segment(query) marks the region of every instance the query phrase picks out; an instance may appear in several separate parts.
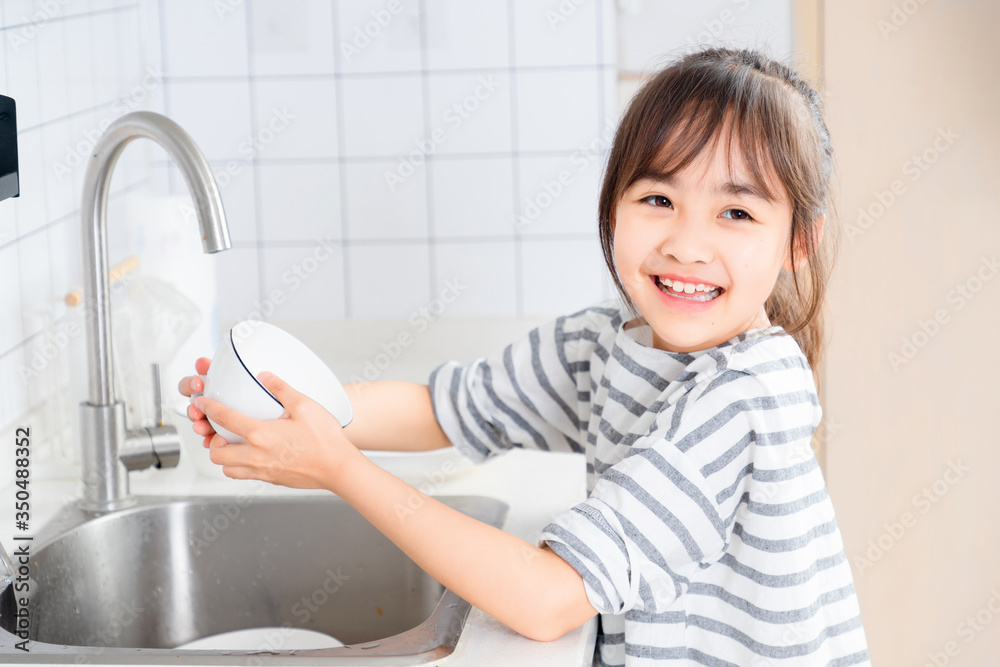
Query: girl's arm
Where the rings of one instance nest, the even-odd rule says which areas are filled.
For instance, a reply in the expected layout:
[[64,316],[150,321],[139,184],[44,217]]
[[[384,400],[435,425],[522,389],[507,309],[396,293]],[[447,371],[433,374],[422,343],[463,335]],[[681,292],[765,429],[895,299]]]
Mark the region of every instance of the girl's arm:
[[287,418],[270,421],[254,420],[201,396],[195,404],[225,428],[244,437],[247,441],[233,446],[217,435],[211,439],[211,457],[229,477],[261,480],[297,488],[326,488],[343,498],[441,584],[521,634],[542,641],[554,640],[597,614],[587,597],[580,574],[548,548],[541,548],[467,516],[432,499],[370,462],[347,438],[348,434],[324,408],[297,392],[268,372],[258,378],[286,408]]
[[[409,382],[380,381],[344,385],[354,413],[354,418],[344,430],[351,442],[360,449],[379,450],[419,451],[446,447],[452,445],[434,417],[428,386]],[[198,375],[185,377],[178,383],[181,395],[188,396],[203,391],[204,385],[201,376],[207,374],[210,362],[207,358],[199,358],[195,364]],[[193,430],[204,437],[206,447],[215,432],[201,410],[192,404],[188,409],[188,416],[194,422]]]
[[415,383],[395,381],[381,381],[344,385],[354,411],[354,418],[344,430],[349,440],[359,449],[415,451],[447,447],[452,444],[440,427],[434,415],[428,386]]

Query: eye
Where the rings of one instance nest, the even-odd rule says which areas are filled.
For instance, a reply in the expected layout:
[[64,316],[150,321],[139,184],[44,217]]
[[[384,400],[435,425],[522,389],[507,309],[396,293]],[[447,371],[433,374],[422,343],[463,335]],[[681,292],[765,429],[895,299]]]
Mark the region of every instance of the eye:
[[729,209],[723,212],[723,217],[735,220],[752,221],[754,220],[750,214],[745,211],[741,209]]
[[667,197],[660,195],[651,195],[639,200],[644,203],[648,203],[656,207],[669,207],[673,205]]

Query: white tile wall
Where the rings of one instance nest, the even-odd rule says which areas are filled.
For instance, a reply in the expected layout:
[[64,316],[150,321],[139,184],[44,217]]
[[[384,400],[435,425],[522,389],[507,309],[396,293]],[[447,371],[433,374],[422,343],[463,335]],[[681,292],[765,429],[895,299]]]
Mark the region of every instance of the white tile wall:
[[237,80],[197,79],[188,78],[178,81],[168,77],[167,114],[189,133],[209,160],[246,162],[249,158],[250,145],[246,139],[251,136],[250,114],[250,86],[245,78]]
[[[82,159],[100,128],[130,109],[152,109],[168,114],[191,134],[209,158],[227,209],[235,248],[216,256],[220,319],[226,323],[258,313],[280,319],[405,318],[434,302],[452,280],[465,287],[444,317],[556,316],[612,294],[595,234],[596,202],[604,158],[619,111],[616,59],[628,71],[642,71],[661,54],[683,51],[721,16],[724,29],[710,39],[770,46],[779,54],[790,50],[790,0],[685,2],[644,0],[550,3],[522,0],[266,0],[216,3],[199,0],[95,0],[60,3],[57,15],[34,27],[32,0],[0,0],[0,91],[18,100],[22,196],[0,205],[0,424],[8,424],[41,394],[16,374],[41,339],[43,323],[68,317],[61,295],[80,283],[78,217]],[[111,187],[114,193],[149,183],[155,192],[181,194],[187,189],[161,149],[138,142],[126,151]],[[319,238],[326,245],[307,280],[297,282],[287,273],[315,254]],[[561,172],[570,172],[557,195],[551,194]],[[113,254],[125,248],[112,232]]]
[[339,183],[338,164],[261,164],[258,168],[260,183],[258,191],[261,203],[263,241],[295,241],[307,243],[319,238],[334,238],[339,241],[342,236],[340,215],[339,188],[328,186]]
[[334,288],[342,284],[344,273],[342,254],[339,247],[319,242],[314,242],[304,247],[268,247],[263,250],[264,278],[262,282],[262,292],[276,304],[273,320],[338,320],[344,318],[344,290]]
[[51,290],[50,269],[51,261],[47,246],[47,234],[41,233],[26,236],[15,245],[19,256],[19,278],[22,315],[22,336],[30,337],[42,332],[44,327],[52,317],[53,310],[48,301],[55,298]]
[[337,133],[337,120],[338,116],[334,81],[329,78],[308,78],[299,80],[261,80],[254,83],[254,121],[252,126],[255,150],[254,154],[263,161],[278,159],[331,158],[338,156]]
[[387,157],[405,154],[416,148],[415,141],[424,137],[423,91],[421,78],[415,74],[344,79],[341,84],[344,134],[343,155],[350,157],[383,156]]
[[329,74],[334,73],[334,52],[332,26],[332,2],[319,3],[308,0],[255,0],[251,6],[251,38],[253,47],[250,56],[253,73],[260,75]]
[[20,264],[18,248],[15,242],[0,248],[0,282],[4,287],[4,297],[0,314],[0,347],[6,350],[10,350],[19,344],[24,338],[23,331],[19,268]]
[[533,287],[525,293],[525,311],[536,313],[551,312],[558,308],[567,313],[586,307],[613,294],[597,238],[594,236],[580,239],[539,239],[523,244],[523,256],[522,260],[524,281]]
[[434,155],[485,153],[509,154],[512,149],[511,95],[513,79],[509,71],[489,71],[484,73],[436,74],[428,80],[429,120],[430,131],[423,136],[432,140],[433,150],[427,151]]
[[700,2],[663,2],[659,0],[626,0],[618,18],[618,63],[620,71],[632,73],[649,73],[663,64],[666,56],[675,56],[693,49],[708,46],[749,47],[766,49],[772,56],[783,59],[791,53],[791,28],[792,0],[704,0]]
[[[300,0],[245,3],[224,18],[181,2],[163,11],[162,33],[166,67],[166,112],[188,128],[216,166],[235,159],[252,167],[253,207],[256,234],[233,232],[242,265],[253,264],[246,256],[256,252],[257,296],[248,292],[255,281],[219,275],[221,300],[255,308],[279,282],[296,252],[307,252],[316,238],[326,238],[340,254],[339,262],[324,264],[324,272],[338,266],[342,277],[325,285],[316,307],[289,306],[274,317],[404,318],[432,298],[449,271],[458,271],[470,281],[469,293],[482,295],[453,310],[470,316],[556,314],[566,309],[527,299],[523,245],[536,238],[577,240],[593,236],[599,165],[579,171],[575,155],[596,140],[617,108],[613,58],[614,18],[608,2],[583,3],[553,23],[550,6],[519,0],[484,0],[475,4],[453,0]],[[515,215],[544,189],[551,170],[573,169],[572,186],[528,228],[516,224]],[[289,121],[266,142],[260,141],[276,111]],[[252,151],[241,151],[238,141],[249,134],[257,140]],[[183,185],[173,177],[155,179],[180,194]],[[228,210],[236,190],[222,188]]]
[[457,67],[485,69],[506,68],[509,62],[508,0],[480,0],[473,2],[462,0],[434,0],[425,3],[427,67],[432,70],[451,70]]
[[47,222],[46,209],[47,202],[44,193],[46,174],[43,158],[42,128],[22,130],[20,99],[11,95],[17,104],[18,126],[19,187],[21,196],[4,207],[8,210],[12,210],[17,222],[16,234],[27,234],[36,230]]
[[[20,197],[0,202],[0,426],[6,427],[27,410],[49,400],[59,386],[68,384],[69,349],[47,345],[48,337],[65,325],[67,309],[63,301],[66,292],[80,286],[80,234],[78,213],[84,167],[83,163],[102,127],[129,110],[147,108],[148,98],[132,102],[151,61],[140,44],[140,1],[35,3],[28,0],[0,0],[0,93],[13,97],[17,103]],[[146,180],[146,152],[131,146],[124,154],[111,186],[113,203],[123,190]],[[4,484],[9,466],[0,462],[0,485]],[[2,456],[7,460],[8,431],[4,429]],[[36,358],[43,360],[44,372],[30,366]]]
[[219,317],[222,322],[235,322],[252,317],[265,319],[280,299],[273,299],[271,294],[261,292],[259,271],[260,259],[258,249],[255,244],[253,247],[236,247],[216,255],[217,263],[217,287],[219,294]]
[[[345,175],[346,211],[345,238],[352,241],[361,240],[383,239],[390,242],[394,239],[425,239],[428,234],[428,220],[426,170],[420,169],[390,190],[386,183],[385,174],[394,170],[398,163],[394,161],[380,160],[376,161],[354,161],[343,164]],[[426,283],[427,273],[417,276],[411,276],[411,280],[423,279]]]
[[245,76],[248,72],[246,3],[208,2],[201,0],[171,0],[159,3],[162,20],[161,28],[167,37],[162,47],[164,55],[164,68],[173,77],[230,76]]
[[517,74],[517,123],[519,135],[519,146],[524,150],[573,151],[585,145],[593,138],[600,135],[604,111],[601,98],[600,77],[595,75],[593,71],[560,71],[522,72]]
[[597,43],[613,31],[614,26],[604,24],[604,15],[596,8],[603,3],[587,2],[540,3],[535,0],[513,0],[514,24],[513,34],[516,51],[515,65],[522,67],[553,66],[571,66],[600,64],[602,55]]
[[524,236],[560,234],[588,234],[597,235],[597,210],[603,163],[599,161],[585,162],[584,152],[572,156],[542,157],[525,157],[520,161],[521,167],[519,175],[522,206],[517,212],[517,228]]
[[11,210],[4,210],[0,212],[0,246],[12,241],[17,237],[16,220],[15,213]]
[[514,241],[495,241],[488,244],[438,243],[434,246],[434,256],[437,272],[434,294],[435,298],[440,298],[445,291],[455,294],[453,303],[445,303],[445,296],[442,301],[448,308],[440,315],[450,317],[489,317],[506,316],[511,317],[516,316],[518,283],[516,254],[517,250]]
[[353,245],[348,250],[348,296],[352,310],[358,318],[379,319],[407,319],[430,301],[431,292],[427,281],[415,278],[429,275],[429,256],[427,243],[405,244],[393,243]]
[[[340,73],[398,72],[421,70],[420,3],[416,0],[400,0],[396,3],[391,3],[387,0],[334,0],[334,49]],[[390,8],[390,4],[399,9],[394,13]]]
[[457,156],[433,161],[429,169],[435,186],[432,204],[435,236],[440,239],[456,237],[463,238],[502,238],[513,240],[515,236],[512,157]]

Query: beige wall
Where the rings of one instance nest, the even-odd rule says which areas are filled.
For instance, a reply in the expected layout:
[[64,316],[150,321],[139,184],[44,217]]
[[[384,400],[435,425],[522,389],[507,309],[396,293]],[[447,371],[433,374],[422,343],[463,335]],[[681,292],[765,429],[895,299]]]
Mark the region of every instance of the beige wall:
[[[829,126],[838,155],[837,205],[842,228],[841,250],[832,286],[832,341],[826,365],[827,477],[855,575],[874,664],[992,666],[1000,664],[1000,445],[997,425],[1000,418],[1000,276],[991,262],[1000,255],[1000,51],[995,34],[1000,25],[1000,4],[993,0],[835,0],[822,7],[822,54]],[[859,220],[859,208],[870,208],[870,220]],[[921,166],[912,158],[926,153],[927,164]]]

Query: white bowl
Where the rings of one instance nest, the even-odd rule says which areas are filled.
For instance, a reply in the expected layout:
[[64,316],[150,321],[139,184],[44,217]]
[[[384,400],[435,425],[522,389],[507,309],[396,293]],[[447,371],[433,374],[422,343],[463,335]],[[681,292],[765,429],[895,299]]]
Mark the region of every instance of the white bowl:
[[[353,410],[343,387],[334,374],[318,356],[294,336],[273,325],[258,321],[242,321],[229,331],[213,357],[211,365],[205,378],[203,395],[221,402],[229,408],[258,419],[278,419],[284,414],[284,408],[255,378],[264,371],[271,371],[294,389],[316,401],[334,416],[345,427],[353,418]],[[243,442],[242,438],[209,420],[216,431],[232,444]]]

